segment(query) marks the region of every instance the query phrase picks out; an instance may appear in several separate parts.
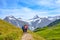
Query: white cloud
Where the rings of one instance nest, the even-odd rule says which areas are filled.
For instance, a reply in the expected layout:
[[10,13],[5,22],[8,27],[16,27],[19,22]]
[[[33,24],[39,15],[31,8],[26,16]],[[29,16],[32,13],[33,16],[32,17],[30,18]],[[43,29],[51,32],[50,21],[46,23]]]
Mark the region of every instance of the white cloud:
[[42,16],[44,13],[44,15],[48,13],[43,11],[38,11],[27,8],[23,7],[20,9],[0,9],[0,10],[4,16],[7,16],[12,15],[17,17],[21,17],[25,19],[25,18],[28,19],[34,17],[36,14]]
[[59,4],[60,4],[60,0],[57,0],[56,3]]
[[56,3],[56,7],[60,8],[60,0],[56,0],[55,3]]
[[30,5],[32,6],[35,5],[43,6],[50,7],[55,7],[60,6],[60,0],[30,0],[26,1],[26,0],[23,1],[24,0],[20,1]]
[[[40,16],[53,16],[53,15],[59,15],[60,14],[60,0],[56,0],[56,1],[55,0],[34,0],[32,1],[32,0],[29,0],[27,1],[25,0],[24,2],[23,0],[19,0],[32,6],[34,5],[45,6],[50,8],[57,8],[53,10],[48,10],[48,11],[43,10],[41,11],[41,10],[34,10],[34,9],[31,9],[26,7],[20,7],[20,9],[16,9],[16,8],[15,9],[0,9],[1,12],[4,16],[7,16],[7,15],[13,15],[17,17],[21,17],[25,19],[29,19],[29,18],[32,18],[33,16],[36,15],[36,14]],[[19,7],[17,4],[17,3],[14,3],[13,6],[17,7],[18,6]],[[3,1],[4,3],[3,4],[6,6],[7,5],[5,1]],[[56,13],[54,14],[54,13]],[[5,4],[4,3],[5,3]],[[14,7],[13,8],[14,8]],[[3,17],[3,16],[2,16]]]
[[36,2],[38,6],[39,5],[48,6],[55,5],[51,2],[54,0],[41,0]]
[[[36,14],[39,15],[40,17],[44,17],[44,16],[54,16],[54,15],[59,15],[60,14],[60,11],[56,11],[55,9],[54,11],[38,11],[38,10],[33,10],[29,8],[23,7],[19,9],[0,9],[1,12],[4,15],[4,18],[6,16],[12,15],[16,17],[22,17],[23,19],[29,19],[35,16]],[[52,13],[55,13],[55,14]],[[57,12],[55,13],[55,12]],[[57,14],[56,14],[57,13]]]

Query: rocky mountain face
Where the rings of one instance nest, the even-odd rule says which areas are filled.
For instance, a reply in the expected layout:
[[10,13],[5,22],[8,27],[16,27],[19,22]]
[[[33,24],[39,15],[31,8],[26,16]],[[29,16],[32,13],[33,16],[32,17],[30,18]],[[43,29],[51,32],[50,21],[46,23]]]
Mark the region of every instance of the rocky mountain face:
[[13,16],[8,16],[4,18],[4,20],[10,23],[11,23],[16,26],[21,27],[26,24],[29,24],[26,22],[18,19]]
[[4,18],[4,20],[15,25],[19,27],[21,27],[26,24],[29,25],[29,29],[32,30],[36,29],[37,28],[42,28],[48,25],[56,20],[60,19],[60,16],[50,17],[45,17],[41,18],[37,15],[35,16],[31,19],[27,20],[24,20],[20,18],[16,18],[13,16],[8,16]]

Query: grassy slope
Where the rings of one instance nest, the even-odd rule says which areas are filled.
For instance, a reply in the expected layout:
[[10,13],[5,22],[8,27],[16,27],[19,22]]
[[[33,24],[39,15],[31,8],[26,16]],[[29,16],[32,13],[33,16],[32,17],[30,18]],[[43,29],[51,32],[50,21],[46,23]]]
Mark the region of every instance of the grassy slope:
[[16,27],[9,23],[2,20],[0,20],[0,40],[20,40],[22,35],[22,30],[21,29]]
[[35,32],[27,31],[33,36],[34,40],[46,40],[44,38],[39,35],[38,36]]
[[59,23],[56,25],[49,27],[51,28],[47,28],[41,31],[37,31],[36,33],[41,36],[45,38],[47,40],[60,40],[60,23]]
[[[16,27],[9,23],[2,20],[0,20],[0,40],[21,40],[21,38],[23,34],[22,30],[20,28]],[[45,39],[34,33],[35,32],[28,31],[33,37],[35,40],[45,40]]]

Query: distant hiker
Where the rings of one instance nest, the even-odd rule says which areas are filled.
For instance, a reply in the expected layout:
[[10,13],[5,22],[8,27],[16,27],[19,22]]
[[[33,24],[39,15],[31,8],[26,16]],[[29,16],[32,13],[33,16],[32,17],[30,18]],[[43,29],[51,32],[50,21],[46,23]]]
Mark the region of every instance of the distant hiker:
[[27,32],[28,26],[29,25],[26,25],[22,26],[22,28],[23,32]]

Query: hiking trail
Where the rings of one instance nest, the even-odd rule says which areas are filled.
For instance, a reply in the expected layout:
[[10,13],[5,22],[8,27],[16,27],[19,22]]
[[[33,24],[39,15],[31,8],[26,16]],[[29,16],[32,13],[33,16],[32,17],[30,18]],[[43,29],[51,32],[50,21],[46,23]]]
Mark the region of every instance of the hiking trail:
[[24,33],[21,40],[34,40],[31,34],[28,33]]

